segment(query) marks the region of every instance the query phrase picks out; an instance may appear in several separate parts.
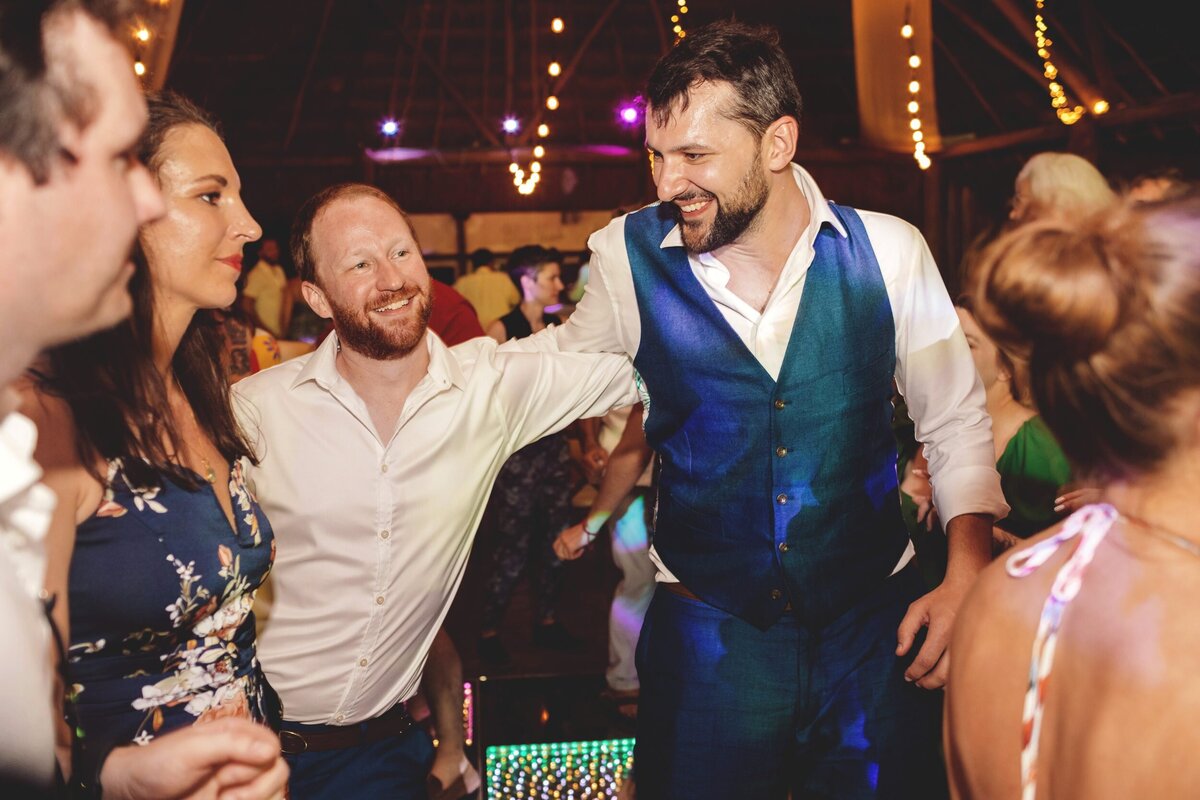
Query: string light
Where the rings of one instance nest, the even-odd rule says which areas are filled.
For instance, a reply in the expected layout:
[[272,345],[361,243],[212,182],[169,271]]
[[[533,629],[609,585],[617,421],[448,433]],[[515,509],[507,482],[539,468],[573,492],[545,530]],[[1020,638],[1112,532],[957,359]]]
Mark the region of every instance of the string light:
[[913,27],[911,23],[911,5],[906,5],[904,25],[900,28],[900,35],[908,44],[908,53],[907,64],[909,68],[909,81],[907,86],[910,97],[906,107],[910,118],[909,125],[914,143],[913,156],[921,170],[927,170],[932,163],[925,151],[924,136],[922,130],[922,121],[918,115],[920,110],[919,94],[921,88],[916,71],[923,62],[917,53]]
[[672,29],[676,36],[675,43],[686,37],[686,31],[683,25],[683,18],[688,12],[687,0],[677,0],[677,9],[670,15],[670,21],[672,24]]
[[[546,155],[545,145],[538,144],[531,150],[534,160],[529,164],[528,175],[515,160],[510,165],[510,172],[514,177],[513,182],[519,193],[530,196],[540,181],[542,166],[539,160]],[[547,74],[554,78],[561,77],[563,70],[561,63],[557,60],[551,60],[546,67]],[[549,93],[544,100],[545,108],[551,112],[558,110],[561,104],[557,95]],[[555,34],[561,34],[565,29],[565,21],[560,17],[554,17],[550,23],[550,30]],[[535,130],[539,139],[546,139],[550,133],[549,125],[541,122]]]
[[[1038,55],[1043,61],[1043,75],[1048,81],[1048,88],[1052,105],[1059,120],[1065,125],[1074,125],[1087,111],[1083,105],[1078,104],[1071,106],[1063,86],[1058,80],[1058,68],[1053,64],[1051,50],[1054,41],[1049,37],[1046,23],[1042,12],[1045,8],[1045,0],[1036,0],[1036,7],[1034,36]],[[1091,110],[1094,115],[1101,115],[1109,111],[1109,104],[1102,99],[1094,103]]]
[[145,64],[140,60],[135,61],[133,66],[135,74],[139,77],[143,77],[146,73],[147,70]]

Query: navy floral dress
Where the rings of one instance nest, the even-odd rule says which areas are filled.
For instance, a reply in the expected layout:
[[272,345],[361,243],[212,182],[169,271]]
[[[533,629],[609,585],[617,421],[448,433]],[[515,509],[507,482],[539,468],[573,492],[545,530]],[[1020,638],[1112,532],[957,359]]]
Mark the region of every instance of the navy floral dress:
[[268,720],[272,697],[255,656],[255,623],[252,609],[256,591],[270,570],[276,548],[271,529],[247,487],[241,463],[234,463],[228,484],[236,525],[236,534],[215,496],[220,487],[204,484],[192,492],[164,477],[160,488],[144,488],[131,485],[118,458],[109,463],[106,493],[98,511],[78,527],[69,578],[70,626],[67,673],[77,717],[75,774],[82,780],[94,779],[103,758],[112,748],[131,743],[144,744],[173,729],[229,716]]

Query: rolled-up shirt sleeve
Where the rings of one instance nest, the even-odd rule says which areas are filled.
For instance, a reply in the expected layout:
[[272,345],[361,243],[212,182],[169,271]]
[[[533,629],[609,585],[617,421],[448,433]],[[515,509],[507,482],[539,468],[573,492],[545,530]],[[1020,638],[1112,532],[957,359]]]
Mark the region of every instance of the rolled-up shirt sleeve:
[[1008,514],[995,465],[993,435],[983,387],[955,310],[928,247],[918,230],[901,222],[909,231],[907,237],[897,237],[897,244],[907,238],[897,256],[901,259],[893,301],[897,335],[897,388],[905,398],[915,424],[915,438],[925,444],[935,507],[944,522],[966,513],[987,513],[999,520]]

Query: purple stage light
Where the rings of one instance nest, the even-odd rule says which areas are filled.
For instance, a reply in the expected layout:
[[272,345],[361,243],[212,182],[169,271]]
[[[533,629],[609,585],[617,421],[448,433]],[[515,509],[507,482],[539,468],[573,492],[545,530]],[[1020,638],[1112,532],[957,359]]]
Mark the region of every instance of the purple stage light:
[[381,123],[380,128],[381,132],[386,136],[395,136],[399,131],[399,123],[394,119],[386,119]]
[[514,134],[518,132],[520,128],[520,122],[514,117],[505,117],[502,123],[502,129],[507,134]]
[[640,115],[636,106],[632,105],[625,105],[620,108],[619,112],[619,116],[622,122],[631,125],[636,124],[639,120]]

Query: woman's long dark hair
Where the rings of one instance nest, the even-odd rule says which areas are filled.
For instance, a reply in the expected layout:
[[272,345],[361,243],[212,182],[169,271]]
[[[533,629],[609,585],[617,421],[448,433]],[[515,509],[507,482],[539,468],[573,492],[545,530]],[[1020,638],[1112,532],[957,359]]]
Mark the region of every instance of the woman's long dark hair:
[[[135,271],[128,286],[134,303],[131,317],[113,328],[48,351],[45,370],[34,375],[43,390],[66,401],[75,419],[77,452],[84,466],[102,483],[107,476],[100,473],[102,461],[121,457],[128,479],[137,486],[159,486],[163,475],[192,490],[202,484],[196,473],[174,462],[182,451],[182,439],[169,411],[168,381],[177,380],[200,425],[227,461],[254,455],[238,425],[230,401],[228,381],[221,360],[223,337],[213,317],[203,309],[195,314],[176,351],[166,380],[154,364],[154,294],[149,267],[140,246],[134,246]],[[148,98],[149,122],[138,148],[141,159],[155,175],[162,163],[161,148],[168,132],[179,125],[202,125],[221,135],[214,119],[183,97],[166,91]]]

